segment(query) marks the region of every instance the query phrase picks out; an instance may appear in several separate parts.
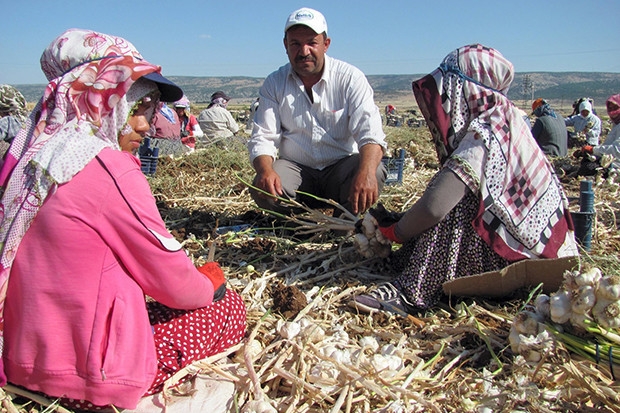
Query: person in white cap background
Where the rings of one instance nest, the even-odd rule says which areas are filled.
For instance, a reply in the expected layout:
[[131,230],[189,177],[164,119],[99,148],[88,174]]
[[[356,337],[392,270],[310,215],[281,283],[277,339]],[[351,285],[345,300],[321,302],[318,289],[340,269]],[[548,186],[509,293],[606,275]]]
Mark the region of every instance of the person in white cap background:
[[268,76],[259,91],[260,104],[254,118],[253,130],[248,145],[250,160],[257,172],[253,185],[266,193],[251,189],[252,196],[259,207],[281,213],[292,212],[275,197],[294,198],[313,207],[318,207],[312,198],[298,196],[297,190],[336,201],[355,214],[362,213],[377,201],[386,177],[386,171],[381,159],[387,147],[379,110],[373,100],[373,90],[361,70],[345,62],[332,58],[326,54],[331,42],[324,16],[314,9],[302,8],[290,14],[285,23],[284,46],[290,62]]
[[574,127],[574,133],[584,133],[585,135],[587,145],[594,146],[598,145],[601,132],[601,120],[593,111],[592,104],[586,98],[579,104],[578,108],[579,114],[573,115],[565,118],[565,125]]

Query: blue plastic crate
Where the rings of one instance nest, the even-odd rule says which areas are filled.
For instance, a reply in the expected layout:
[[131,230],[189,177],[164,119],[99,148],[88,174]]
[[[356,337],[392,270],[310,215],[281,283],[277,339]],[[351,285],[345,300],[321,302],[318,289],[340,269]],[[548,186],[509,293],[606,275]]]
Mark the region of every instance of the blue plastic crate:
[[382,162],[385,166],[387,170],[387,176],[385,184],[400,184],[402,183],[404,163],[405,163],[405,149],[398,149],[398,157],[383,157]]
[[141,171],[147,175],[151,175],[155,173],[157,166],[159,149],[158,147],[150,148],[150,138],[145,138],[143,143],[140,147],[138,152],[141,163]]

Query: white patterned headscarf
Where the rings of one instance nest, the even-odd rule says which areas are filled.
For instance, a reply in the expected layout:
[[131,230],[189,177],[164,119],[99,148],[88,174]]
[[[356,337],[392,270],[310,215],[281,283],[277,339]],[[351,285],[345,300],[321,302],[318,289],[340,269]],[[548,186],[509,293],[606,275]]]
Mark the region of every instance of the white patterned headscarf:
[[472,223],[478,233],[501,256],[512,261],[527,258],[549,258],[564,254],[573,256],[576,251],[567,199],[553,169],[533,138],[529,129],[518,110],[506,96],[513,77],[513,65],[496,50],[479,44],[474,44],[457,49],[444,58],[438,69],[413,84],[414,95],[430,125],[434,125],[432,131],[439,159],[442,164],[453,165],[450,157],[467,133],[474,133],[484,144],[485,155],[482,161],[482,176],[476,177],[480,187],[471,190],[480,194],[479,214]]
[[49,82],[43,96],[10,147],[0,171],[0,317],[3,309],[10,269],[21,240],[45,200],[54,193],[55,187],[69,181],[80,171],[104,148],[120,149],[118,141],[119,133],[126,124],[133,106],[146,95],[157,99],[157,84],[140,77],[150,73],[159,72],[160,68],[145,61],[132,44],[121,38],[86,30],[70,29],[58,37],[46,48],[41,57],[41,66]]

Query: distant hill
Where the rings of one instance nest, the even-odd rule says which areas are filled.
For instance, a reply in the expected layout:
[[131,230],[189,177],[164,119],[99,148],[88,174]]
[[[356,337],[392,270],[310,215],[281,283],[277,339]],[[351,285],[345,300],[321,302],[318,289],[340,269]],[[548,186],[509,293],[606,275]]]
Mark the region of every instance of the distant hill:
[[[603,107],[606,99],[613,94],[620,93],[620,73],[592,72],[531,72],[527,73],[516,73],[508,95],[510,99],[521,105],[528,105],[532,98],[542,97],[562,107],[570,107],[573,101],[584,96],[593,97],[596,107]],[[191,102],[196,103],[208,102],[211,94],[216,91],[222,90],[232,97],[234,105],[248,104],[255,99],[264,79],[252,77],[205,77],[171,76],[169,78],[182,87]],[[375,92],[376,102],[402,101],[414,104],[414,99],[411,90],[411,82],[425,75],[369,75],[368,78]],[[29,102],[37,102],[44,90],[44,85],[16,85]]]

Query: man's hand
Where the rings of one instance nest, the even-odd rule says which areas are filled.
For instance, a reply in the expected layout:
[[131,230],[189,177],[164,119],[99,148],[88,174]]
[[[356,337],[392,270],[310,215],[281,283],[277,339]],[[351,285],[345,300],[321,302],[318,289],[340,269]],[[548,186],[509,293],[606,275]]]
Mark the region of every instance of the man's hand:
[[353,181],[348,200],[351,205],[352,211],[354,214],[363,213],[374,204],[375,204],[379,197],[378,184],[376,177],[376,171],[370,172],[359,170]]
[[377,144],[366,144],[360,148],[359,159],[359,168],[353,180],[350,190],[348,200],[351,205],[351,209],[354,214],[363,213],[375,203],[376,203],[379,197],[379,188],[376,174],[383,155],[383,148]]
[[[254,185],[260,189],[271,194],[275,197],[280,197],[283,193],[280,177],[275,171],[272,166],[273,162],[272,156],[262,155],[256,158],[253,163],[257,174]],[[268,196],[262,192],[258,195],[267,198]]]

